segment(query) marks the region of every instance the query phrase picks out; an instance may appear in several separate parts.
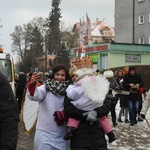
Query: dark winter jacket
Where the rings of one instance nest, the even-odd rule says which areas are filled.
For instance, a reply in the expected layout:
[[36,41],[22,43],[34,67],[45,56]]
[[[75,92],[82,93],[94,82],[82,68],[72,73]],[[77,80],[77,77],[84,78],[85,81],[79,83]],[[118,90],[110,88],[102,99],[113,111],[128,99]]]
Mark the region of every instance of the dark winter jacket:
[[5,76],[0,73],[0,150],[16,150],[17,141],[18,135],[18,130],[19,114],[17,104],[14,97],[13,92],[10,85],[8,81],[5,77]]
[[128,96],[126,95],[120,95],[118,96],[120,100],[120,107],[124,107],[124,108],[128,107]]
[[27,82],[26,79],[26,75],[24,74],[19,74],[19,78],[16,82],[16,94],[17,98],[21,96],[21,99]]
[[[94,122],[93,124],[90,124],[90,122],[86,121],[86,117],[82,115],[85,111],[80,110],[76,108],[70,103],[70,100],[66,95],[64,103],[64,108],[66,113],[68,117],[74,118],[80,120],[80,123],[78,127],[74,132],[74,135],[70,142],[70,146],[71,150],[107,150],[107,143],[105,137],[105,135],[103,129],[99,126],[98,122]],[[107,116],[110,110],[110,102],[106,100],[104,105],[100,107],[95,109],[97,111],[98,117]]]
[[[142,79],[140,74],[135,73],[135,75],[134,76],[130,75],[130,71],[129,73],[125,75],[124,74],[123,85],[124,90],[129,91],[131,90],[131,88],[129,84],[131,83],[135,84],[139,84],[139,88],[140,88],[144,86],[144,83]],[[128,95],[128,100],[137,101],[135,100],[140,100],[141,99],[141,95],[138,89],[137,92],[138,93],[131,93],[131,91],[129,97]]]

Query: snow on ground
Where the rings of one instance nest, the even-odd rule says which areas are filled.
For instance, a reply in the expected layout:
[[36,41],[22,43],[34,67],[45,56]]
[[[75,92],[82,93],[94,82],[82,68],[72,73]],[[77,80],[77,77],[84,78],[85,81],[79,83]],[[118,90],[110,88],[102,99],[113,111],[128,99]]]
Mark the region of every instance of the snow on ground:
[[[109,150],[150,150],[150,129],[147,125],[145,119],[143,122],[139,122],[134,126],[130,126],[130,123],[124,123],[116,122],[119,124],[114,128],[114,133],[116,134],[117,140],[112,143],[108,144],[108,146]],[[119,105],[119,101],[116,107],[116,111],[117,117],[120,109]],[[149,121],[150,121],[150,108],[146,116]],[[122,116],[122,121],[124,121],[124,116]],[[110,115],[109,113],[109,117],[111,121]]]
[[[150,127],[149,129],[145,121],[143,122],[138,122],[137,125],[133,126],[130,126],[130,123],[122,123],[118,122],[118,125],[114,128],[114,133],[116,134],[117,140],[112,143],[108,143],[108,146],[109,150],[150,150]],[[17,147],[17,150],[33,150],[33,146],[34,130],[30,135],[26,135],[23,131],[21,121],[19,124],[19,135]],[[119,105],[119,101],[116,107],[116,112],[117,116],[120,109]],[[149,110],[146,117],[150,122],[150,108]],[[122,116],[122,120],[124,120],[124,116]],[[110,115],[110,113],[108,117],[110,118],[111,121]],[[107,140],[107,135],[106,138]]]

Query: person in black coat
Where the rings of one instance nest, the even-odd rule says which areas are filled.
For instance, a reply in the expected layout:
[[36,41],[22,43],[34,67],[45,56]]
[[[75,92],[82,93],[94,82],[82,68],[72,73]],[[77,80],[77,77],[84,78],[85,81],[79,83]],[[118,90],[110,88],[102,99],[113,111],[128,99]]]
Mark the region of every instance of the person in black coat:
[[140,74],[137,74],[135,70],[135,67],[131,66],[129,68],[129,73],[125,75],[124,74],[123,83],[123,87],[126,91],[130,91],[130,93],[128,97],[127,96],[128,100],[129,112],[130,120],[131,124],[129,125],[134,126],[136,123],[137,125],[137,119],[136,119],[139,108],[139,104],[142,97],[140,92],[139,89],[144,86],[144,83]]
[[22,73],[20,73],[19,76],[18,80],[16,82],[17,86],[16,87],[16,97],[18,101],[18,105],[19,113],[21,112],[21,107],[23,95],[25,87],[27,82],[26,78],[26,74]]
[[15,100],[13,92],[10,85],[8,81],[4,75],[0,73],[0,150],[16,150],[18,134],[18,127],[19,117],[19,113],[16,100]]
[[[87,119],[86,121],[87,117],[82,115],[86,112],[78,109],[71,104],[71,101],[66,95],[64,103],[64,108],[67,115],[69,117],[80,120],[80,123],[77,129],[75,131],[74,129],[74,134],[70,142],[70,146],[71,150],[107,150],[107,143],[105,138],[105,134],[103,130],[99,125],[97,121],[95,121],[92,125],[89,120],[88,122]],[[97,112],[97,117],[99,118],[105,116],[107,116],[110,110],[110,101],[106,98],[104,105],[93,110]],[[92,119],[92,113],[89,112],[89,116],[88,117]]]

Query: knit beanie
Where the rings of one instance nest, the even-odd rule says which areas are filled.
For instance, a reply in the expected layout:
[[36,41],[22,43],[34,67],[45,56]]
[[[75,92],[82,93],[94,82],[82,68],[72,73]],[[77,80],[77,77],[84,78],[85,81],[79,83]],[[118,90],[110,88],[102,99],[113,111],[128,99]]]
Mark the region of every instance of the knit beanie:
[[129,72],[133,70],[135,71],[135,67],[133,66],[129,66]]
[[112,70],[108,70],[104,71],[103,75],[107,78],[110,78],[114,77],[114,74]]

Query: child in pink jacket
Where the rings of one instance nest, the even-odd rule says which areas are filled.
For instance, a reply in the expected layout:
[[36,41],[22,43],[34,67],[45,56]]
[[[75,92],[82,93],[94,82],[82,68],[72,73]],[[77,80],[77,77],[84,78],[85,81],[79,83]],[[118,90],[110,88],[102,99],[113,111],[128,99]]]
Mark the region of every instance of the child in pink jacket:
[[[96,118],[97,114],[95,110],[94,109],[98,107],[102,106],[108,92],[109,88],[109,83],[106,78],[101,75],[95,76],[87,74],[82,73],[82,75],[80,75],[81,73],[81,69],[79,75],[78,73],[78,69],[77,72],[74,74],[78,75],[78,78],[75,84],[68,87],[66,91],[67,93],[68,99],[69,97],[72,101],[70,102],[77,108],[86,111],[83,115],[85,116],[88,115],[89,110],[95,117],[95,118],[91,123],[95,122],[93,121],[98,121],[100,126],[103,128],[104,132],[108,135],[109,141],[109,143],[114,142],[112,141],[116,140],[115,134],[113,132],[112,127],[107,117],[108,116],[105,116],[101,118]],[[68,131],[66,135],[64,137],[65,140],[68,140],[72,138],[73,136],[73,132],[78,126],[80,122],[80,120],[72,119],[74,118],[69,118],[68,123]],[[87,76],[83,76],[83,74],[85,75]],[[87,119],[88,121],[88,116]]]

